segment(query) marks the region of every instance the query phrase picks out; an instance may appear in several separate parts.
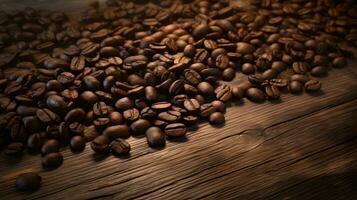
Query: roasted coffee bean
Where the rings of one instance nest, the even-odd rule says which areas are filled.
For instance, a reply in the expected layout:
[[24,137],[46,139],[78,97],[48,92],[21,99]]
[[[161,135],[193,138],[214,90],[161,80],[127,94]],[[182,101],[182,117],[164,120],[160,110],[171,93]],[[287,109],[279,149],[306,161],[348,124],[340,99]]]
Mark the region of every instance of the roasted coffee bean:
[[268,98],[271,99],[279,99],[280,97],[280,93],[279,89],[275,86],[271,85],[267,85],[265,88],[265,92]]
[[276,77],[277,73],[274,69],[269,69],[265,71],[264,71],[262,75],[262,78],[266,80],[268,80],[272,79]]
[[46,101],[48,107],[53,110],[56,111],[63,111],[67,108],[67,104],[64,99],[60,96],[56,95],[52,95],[48,97]]
[[118,138],[126,138],[130,136],[129,127],[126,125],[114,125],[116,126],[111,126],[106,128],[103,132],[103,135],[107,136],[108,138],[112,140]]
[[96,129],[94,125],[90,125],[92,126],[85,127],[85,129],[83,131],[83,136],[85,141],[88,142],[94,140],[98,135],[99,137],[99,134]]
[[116,139],[110,143],[110,151],[115,155],[126,155],[130,153],[131,148],[130,144],[126,141],[122,139]]
[[125,97],[120,99],[115,103],[115,107],[120,110],[126,110],[130,109],[134,107],[134,102],[130,99],[131,98]]
[[232,81],[235,77],[236,73],[235,75],[235,70],[233,68],[229,67],[229,68],[224,69],[222,73],[222,80],[225,81]]
[[231,87],[227,85],[223,84],[219,86],[215,89],[216,98],[221,101],[225,102],[230,100],[232,97]]
[[124,119],[121,113],[119,112],[113,111],[115,112],[111,112],[108,117],[109,117],[111,124],[116,125],[122,124],[124,123]]
[[147,142],[150,147],[160,147],[165,146],[165,141],[166,143],[165,136],[165,135],[162,130],[158,127],[151,127],[147,129],[145,134],[146,136]]
[[83,70],[86,64],[86,61],[84,56],[80,55],[81,56],[73,57],[70,64],[70,69],[75,72],[78,72]]
[[171,123],[179,121],[181,118],[181,113],[177,111],[171,110],[163,112],[162,112],[158,114],[158,119],[169,122],[171,122]]
[[79,95],[77,90],[73,89],[66,89],[62,91],[61,94],[63,97],[69,100],[74,101],[78,99]]
[[346,66],[347,64],[347,59],[343,57],[338,57],[334,58],[332,62],[332,66],[336,68],[341,68]]
[[245,95],[245,89],[242,87],[237,86],[233,86],[232,89],[232,94],[234,98],[240,100],[238,99],[242,99]]
[[165,128],[165,134],[169,137],[175,138],[176,137],[182,137],[186,135],[187,130],[185,125],[181,123],[175,123],[171,124],[168,124]]
[[224,113],[226,111],[226,107],[224,103],[223,102],[218,100],[215,100],[211,102],[211,104],[215,109],[216,111]]
[[28,173],[19,174],[21,175],[17,176],[15,186],[16,184],[16,189],[20,191],[35,191],[39,189],[41,185],[42,180],[41,176],[36,173],[32,172],[26,172]]
[[311,75],[319,77],[326,76],[328,72],[326,68],[326,67],[321,66],[317,66],[313,68],[312,67],[311,74]]
[[70,124],[69,123],[69,127],[68,125],[70,131],[72,134],[73,135],[82,135],[83,132],[85,127],[84,125],[78,122],[74,122]]
[[252,84],[256,86],[261,86],[265,83],[266,83],[265,79],[261,76],[263,75],[257,74],[255,75],[249,75],[248,77],[248,81]]
[[145,88],[144,86],[141,86],[137,87],[128,91],[127,95],[131,98],[133,99],[142,97],[145,93]]
[[71,74],[73,73],[67,72],[62,72],[62,73],[58,75],[57,79],[60,83],[65,85],[68,84],[73,83],[73,82],[75,79],[75,75]]
[[84,150],[85,146],[85,139],[81,136],[77,135],[77,136],[72,137],[70,141],[70,147],[72,151],[76,152],[80,152]]
[[140,115],[139,111],[135,108],[133,108],[131,109],[126,110],[123,112],[123,116],[126,121],[130,123],[131,122],[135,121],[135,120],[139,119]]
[[207,24],[203,23],[200,24],[194,29],[192,33],[194,37],[198,38],[199,39],[205,36],[209,31],[209,26]]
[[109,108],[106,104],[105,102],[98,102],[94,104],[93,107],[93,112],[96,116],[103,117],[107,116],[109,113]]
[[43,168],[48,169],[53,169],[59,167],[63,162],[63,158],[62,154],[61,154],[57,152],[53,152],[55,153],[50,153],[46,155],[42,158],[42,164]]
[[184,102],[184,108],[189,112],[198,112],[200,109],[200,104],[197,100],[192,98],[193,99],[186,99]]
[[208,97],[212,97],[214,94],[214,89],[212,85],[210,83],[206,82],[202,82],[198,84],[197,88],[198,90],[203,96]]
[[43,144],[41,151],[42,155],[45,155],[50,153],[59,152],[60,144],[57,140],[53,139],[51,139],[47,141]]
[[253,46],[247,43],[243,42],[238,42],[237,45],[237,49],[236,49],[238,53],[245,54],[249,54],[253,53],[255,49],[254,48]]
[[196,48],[192,45],[190,44],[186,46],[185,45],[184,52],[183,50],[185,56],[192,58],[193,58],[196,52]]
[[171,103],[163,101],[164,102],[157,102],[151,105],[151,108],[158,111],[161,111],[169,109],[171,107]]
[[209,122],[214,125],[219,125],[224,123],[225,122],[225,118],[223,113],[219,112],[213,112],[215,113],[210,114],[209,118]]
[[79,108],[75,108],[71,110],[65,115],[64,120],[65,122],[70,123],[77,121],[83,121],[85,119],[86,113],[83,109]]
[[300,83],[304,83],[310,80],[310,79],[307,75],[295,74],[290,77],[290,81],[299,81]]
[[254,102],[261,102],[265,101],[265,96],[264,94],[260,89],[256,88],[250,88],[246,91],[246,95],[248,99]]
[[171,85],[169,89],[169,91],[170,95],[174,96],[178,94],[182,91],[184,85],[184,81],[179,79],[179,80],[174,81]]
[[145,89],[145,94],[146,100],[151,101],[153,101],[157,100],[157,92],[155,88],[151,86],[147,86]]
[[200,110],[200,116],[205,118],[209,116],[216,111],[216,109],[213,105],[209,103],[210,104],[205,104],[201,105]]
[[109,153],[110,148],[109,145],[110,141],[107,137],[103,135],[100,135],[94,139],[91,143],[91,149],[97,153],[103,154],[108,153]]
[[308,64],[304,62],[294,62],[292,67],[293,67],[294,72],[298,74],[306,74],[304,73],[308,72],[309,68]]
[[146,131],[151,125],[151,124],[148,120],[144,119],[139,119],[135,121],[130,125],[130,128],[133,134],[138,135],[144,134]]
[[13,142],[6,146],[5,150],[4,151],[5,155],[11,156],[18,155],[22,153],[24,149],[24,147],[23,143],[19,142]]
[[60,116],[59,116],[55,113],[48,109],[44,108],[45,109],[39,109],[36,111],[36,115],[40,121],[41,120],[44,123],[48,124],[53,123],[60,122]]
[[101,87],[101,83],[94,77],[89,75],[84,77],[83,76],[83,81],[86,87],[90,90],[95,91],[100,89]]
[[90,105],[92,105],[98,101],[99,99],[97,95],[91,91],[85,91],[81,93],[79,97],[81,101]]
[[315,80],[310,80],[306,82],[304,86],[305,86],[306,93],[307,92],[315,92],[319,90],[320,90],[321,86],[321,83],[319,81]]
[[303,86],[301,82],[297,81],[290,81],[289,86],[289,91],[293,94],[300,94],[302,92],[303,88]]

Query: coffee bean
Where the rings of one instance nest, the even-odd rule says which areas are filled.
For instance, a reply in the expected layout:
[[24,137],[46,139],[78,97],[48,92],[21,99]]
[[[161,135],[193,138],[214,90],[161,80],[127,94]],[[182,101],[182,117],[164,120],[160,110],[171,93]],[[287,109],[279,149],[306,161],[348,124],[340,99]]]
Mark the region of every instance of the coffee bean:
[[46,101],[48,107],[53,110],[56,111],[62,111],[66,109],[67,108],[67,104],[64,99],[60,96],[56,95],[52,95],[48,97]]
[[155,88],[151,86],[147,86],[145,89],[145,94],[146,100],[151,101],[153,101],[157,100],[157,92]]
[[151,124],[148,120],[144,119],[139,119],[135,121],[130,125],[131,130],[133,134],[138,135],[144,134],[147,129],[151,126]]
[[75,80],[75,76],[72,73],[68,72],[62,72],[62,73],[58,75],[57,80],[62,84],[67,85],[65,84],[70,84]]
[[337,68],[341,68],[346,66],[347,65],[347,61],[346,58],[342,57],[335,57],[337,58],[333,59],[332,64],[333,67]]
[[60,145],[58,141],[54,139],[53,139],[46,141],[43,145],[41,151],[43,156],[44,155],[51,153],[58,152],[60,147]]
[[216,111],[224,113],[226,111],[226,107],[224,103],[223,102],[218,100],[215,100],[211,102],[211,104],[215,109]]
[[307,75],[295,74],[291,76],[290,79],[292,81],[299,81],[300,83],[304,83],[310,80],[310,79]]
[[78,135],[73,137],[72,138],[70,141],[70,147],[72,151],[76,152],[80,152],[84,150],[85,146],[85,139],[81,136]]
[[32,172],[26,172],[28,173],[19,174],[21,175],[17,176],[15,186],[16,184],[16,189],[20,191],[34,191],[39,189],[41,185],[42,180],[41,176],[36,173]]
[[131,148],[130,144],[126,141],[122,139],[116,139],[110,143],[110,148],[111,152],[115,155],[126,155],[130,153]]
[[202,106],[201,104],[200,111],[200,116],[204,118],[208,117],[209,116],[216,111],[216,108],[211,104],[203,104]]
[[120,99],[115,103],[115,107],[120,110],[126,110],[130,109],[134,107],[134,103],[133,102],[130,98],[126,97]]
[[303,88],[303,86],[301,82],[297,81],[290,81],[289,86],[289,91],[293,94],[300,94],[302,92]]
[[306,74],[304,73],[308,72],[309,68],[308,64],[304,62],[294,62],[292,67],[293,67],[294,72],[298,74]]
[[149,127],[151,128],[147,129],[145,134],[146,136],[147,142],[150,147],[158,147],[165,146],[165,141],[166,143],[165,136],[165,135],[160,128],[156,127]]
[[113,111],[115,112],[111,112],[108,117],[109,117],[111,124],[116,125],[118,125],[124,123],[124,119],[121,113],[119,112]]
[[311,75],[319,77],[326,76],[328,72],[326,68],[326,67],[321,66],[317,66],[313,68],[312,67],[311,74]]
[[216,112],[212,113],[209,117],[209,122],[214,125],[219,125],[224,123],[225,122],[225,118],[223,113],[219,112]]
[[79,98],[82,99],[80,100],[90,105],[92,105],[98,101],[99,99],[97,95],[91,91],[85,91],[81,93]]
[[223,84],[219,86],[215,89],[216,98],[221,101],[225,102],[230,100],[232,97],[231,87],[227,85]]
[[261,102],[265,101],[265,96],[264,94],[260,89],[256,88],[250,88],[246,91],[246,95],[248,99],[254,102]]
[[42,164],[43,168],[48,169],[53,169],[59,167],[63,162],[63,158],[62,154],[61,154],[57,152],[53,152],[55,153],[50,153],[45,155],[42,159]]
[[129,127],[126,125],[117,125],[113,126],[110,126],[104,129],[106,130],[103,131],[103,135],[112,140],[118,138],[128,138],[130,136]]
[[144,86],[141,86],[137,87],[128,91],[127,95],[131,98],[133,99],[142,97],[145,93],[145,88]]
[[255,49],[254,48],[253,46],[247,43],[243,42],[238,42],[237,45],[237,49],[236,49],[238,53],[245,54],[249,54],[253,53]]
[[176,137],[182,137],[186,135],[187,130],[185,125],[181,123],[175,123],[171,124],[168,124],[165,128],[165,134],[169,137],[175,138]]
[[22,153],[24,149],[24,145],[20,142],[13,142],[6,146],[6,147],[4,151],[5,155],[11,156],[15,156],[20,154]]
[[232,87],[232,94],[234,98],[240,100],[238,99],[242,99],[245,95],[245,89],[241,87],[237,86],[233,86],[235,87]]
[[171,103],[163,101],[164,102],[157,102],[151,105],[151,108],[155,109],[153,110],[161,111],[169,109],[171,107]]
[[199,39],[203,37],[209,32],[209,28],[207,24],[203,23],[200,24],[194,29],[192,33],[194,37],[198,38]]
[[272,79],[276,77],[277,73],[274,69],[269,69],[265,71],[264,71],[262,75],[262,78],[266,80],[268,80]]
[[184,51],[183,51],[185,56],[190,57],[190,58],[194,57],[195,53],[196,53],[196,49],[193,45],[189,44],[190,45],[185,46]]
[[315,80],[310,80],[306,82],[304,86],[305,86],[306,93],[307,92],[315,92],[319,90],[320,90],[321,86],[321,83],[319,81]]
[[84,56],[80,55],[81,56],[73,57],[70,64],[70,68],[72,71],[76,71],[78,72],[83,70],[86,64],[86,61]]
[[176,122],[180,120],[181,118],[181,113],[177,111],[171,110],[163,112],[162,112],[158,114],[158,118],[161,120],[173,123],[174,122]]
[[59,116],[55,113],[48,109],[44,108],[45,109],[39,109],[36,111],[36,115],[39,119],[40,120],[44,123],[49,124],[53,123],[60,122],[60,116]]
[[198,112],[200,108],[200,103],[195,99],[186,99],[184,102],[184,106],[187,111],[192,112]]
[[75,108],[71,110],[65,115],[64,120],[65,122],[70,123],[77,121],[83,121],[85,118],[86,113],[83,109],[79,108]]
[[235,77],[236,73],[235,75],[235,71],[234,69],[229,67],[229,68],[224,69],[222,73],[222,80],[225,81],[232,81]]
[[204,96],[206,97],[210,97],[214,95],[214,89],[212,85],[210,83],[206,82],[202,82],[198,84],[197,88],[200,93]]
[[135,120],[139,119],[140,115],[139,111],[135,108],[133,108],[131,109],[126,110],[123,112],[123,116],[126,121],[130,123],[131,122],[135,121]]
[[110,141],[107,137],[103,135],[99,135],[91,142],[91,146],[92,150],[96,152],[97,153],[103,154],[108,153],[110,149],[109,145]]
[[83,81],[88,89],[94,91],[99,90],[101,87],[101,83],[94,77],[89,75],[84,77],[83,76]]
[[279,89],[275,86],[271,85],[267,85],[265,88],[265,92],[268,98],[271,99],[279,99],[280,97],[280,93]]

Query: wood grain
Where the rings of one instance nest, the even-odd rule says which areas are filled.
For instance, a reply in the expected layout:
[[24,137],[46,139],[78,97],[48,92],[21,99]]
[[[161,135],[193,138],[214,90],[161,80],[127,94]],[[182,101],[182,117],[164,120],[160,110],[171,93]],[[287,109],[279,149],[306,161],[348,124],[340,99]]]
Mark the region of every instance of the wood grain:
[[[198,129],[190,132],[185,140],[169,141],[164,149],[155,150],[148,147],[144,138],[129,138],[133,150],[129,158],[103,157],[96,156],[89,147],[82,154],[73,154],[68,149],[64,149],[65,162],[59,169],[51,171],[43,171],[40,166],[40,157],[26,155],[19,160],[0,159],[0,196],[5,199],[38,199],[42,198],[59,199],[101,199],[105,198],[126,199],[190,199],[194,198],[255,199],[271,199],[287,197],[321,197],[335,199],[343,199],[357,194],[352,188],[356,183],[352,176],[356,173],[357,149],[356,137],[357,129],[356,123],[357,113],[357,75],[347,72],[354,69],[350,66],[344,69],[332,70],[329,77],[322,79],[323,92],[317,95],[304,94],[299,96],[283,95],[281,103],[271,102],[256,104],[248,101],[233,102],[227,111],[227,121],[224,127],[216,128],[204,123],[200,124]],[[39,191],[29,194],[15,192],[13,186],[16,175],[25,171],[38,171],[43,178],[43,186]]]
[[[305,94],[296,96],[290,95],[283,95],[281,102],[267,102],[259,105],[248,101],[233,102],[227,110],[225,126],[219,128],[203,123],[190,131],[186,139],[169,141],[164,149],[152,149],[148,147],[144,138],[129,138],[133,150],[128,158],[101,157],[94,154],[88,145],[83,153],[74,154],[67,149],[63,150],[65,161],[61,167],[52,171],[45,171],[40,167],[40,155],[25,155],[20,158],[9,159],[0,156],[0,199],[144,199],[258,199],[357,199],[357,123],[357,70],[355,62],[346,68],[330,70],[330,77],[321,79],[323,86],[322,92],[313,95]],[[54,9],[60,8],[78,15],[77,9],[87,5],[89,1],[59,1],[44,5],[42,0],[28,1],[18,1],[0,0],[1,9],[21,8],[27,6]],[[20,193],[15,191],[14,182],[17,175],[28,171],[39,172],[43,179],[43,185],[40,190],[33,193]],[[237,76],[235,85],[242,80],[242,76]]]

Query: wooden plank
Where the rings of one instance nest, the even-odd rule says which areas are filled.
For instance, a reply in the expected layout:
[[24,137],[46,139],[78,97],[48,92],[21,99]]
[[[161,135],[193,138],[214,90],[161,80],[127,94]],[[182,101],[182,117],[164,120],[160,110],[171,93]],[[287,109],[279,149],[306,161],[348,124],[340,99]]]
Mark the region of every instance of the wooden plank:
[[[228,109],[226,125],[221,128],[215,128],[205,124],[201,124],[199,129],[189,133],[186,142],[178,141],[170,141],[163,150],[155,150],[148,148],[144,138],[129,138],[133,148],[130,158],[121,159],[110,156],[102,158],[95,156],[89,148],[80,154],[72,154],[68,149],[64,150],[65,161],[63,166],[53,171],[43,171],[40,166],[40,156],[27,156],[20,160],[12,160],[0,159],[0,195],[7,199],[14,199],[21,198],[34,199],[44,197],[54,199],[73,198],[82,199],[106,196],[126,199],[136,197],[149,198],[160,197],[164,198],[191,197],[218,195],[236,196],[242,194],[250,196],[254,194],[262,196],[269,194],[277,193],[281,187],[271,185],[284,181],[287,176],[291,178],[303,168],[305,173],[314,177],[328,172],[332,173],[345,168],[317,170],[321,165],[304,167],[299,165],[298,159],[307,160],[306,156],[322,150],[323,155],[329,156],[323,163],[336,162],[341,159],[351,165],[350,158],[356,159],[356,152],[348,144],[345,149],[338,145],[330,150],[331,146],[345,142],[351,139],[351,131],[356,132],[356,126],[352,120],[356,115],[356,108],[357,88],[356,75],[352,73],[346,73],[351,67],[338,70],[332,70],[330,78],[322,79],[324,92],[317,97],[306,94],[297,96],[284,95],[281,103],[271,103],[257,104],[246,101],[240,103],[236,102]],[[15,192],[13,185],[16,175],[24,171],[39,171],[44,180],[43,187],[38,191],[31,194],[23,194]],[[271,179],[275,181],[269,185],[261,184]],[[338,133],[337,138],[332,138],[334,132]],[[351,154],[341,155],[339,153],[351,152]],[[287,163],[292,163],[285,172]],[[266,170],[277,169],[275,173]],[[334,121],[333,126],[327,126]],[[259,188],[261,193],[255,193]],[[342,107],[335,106],[343,103]]]

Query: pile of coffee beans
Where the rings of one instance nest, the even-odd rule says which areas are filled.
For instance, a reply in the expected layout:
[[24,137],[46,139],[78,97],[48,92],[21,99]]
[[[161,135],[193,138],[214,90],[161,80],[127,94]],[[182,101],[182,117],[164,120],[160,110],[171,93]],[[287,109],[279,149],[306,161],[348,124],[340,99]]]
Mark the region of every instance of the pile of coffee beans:
[[[203,119],[215,126],[225,124],[225,102],[246,98],[254,102],[274,101],[279,100],[282,90],[294,94],[317,92],[321,89],[321,83],[312,77],[326,76],[331,67],[339,68],[347,65],[347,58],[353,56],[352,52],[339,44],[346,43],[355,48],[357,44],[357,7],[352,0],[341,1],[323,0],[312,1],[304,0],[294,0],[283,2],[271,0],[252,0],[250,5],[241,8],[228,0],[173,0],[150,1],[108,0],[104,9],[95,3],[83,11],[78,23],[71,22],[65,14],[59,12],[41,11],[30,8],[16,12],[0,12],[0,147],[7,156],[20,155],[25,150],[42,153],[42,165],[44,169],[55,169],[64,161],[59,149],[67,145],[75,152],[83,151],[87,142],[97,154],[129,155],[130,145],[125,139],[131,136],[145,135],[149,147],[164,147],[167,139],[185,137],[188,128]],[[39,187],[41,179],[32,173],[19,176],[16,185],[21,190],[32,190]],[[232,86],[227,83],[235,78],[237,72],[247,76],[241,84]]]

